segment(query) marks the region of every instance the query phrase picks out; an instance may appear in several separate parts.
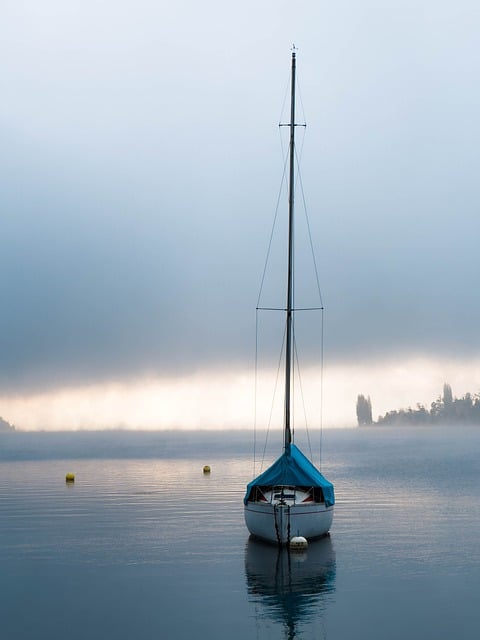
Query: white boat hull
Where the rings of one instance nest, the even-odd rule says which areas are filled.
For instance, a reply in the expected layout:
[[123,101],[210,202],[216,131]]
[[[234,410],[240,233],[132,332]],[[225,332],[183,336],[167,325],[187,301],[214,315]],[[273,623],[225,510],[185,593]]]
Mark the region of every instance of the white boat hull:
[[261,539],[277,544],[288,544],[291,538],[295,536],[302,536],[308,539],[318,538],[328,533],[332,523],[334,510],[333,506],[326,507],[324,503],[299,504],[285,505],[255,502],[249,502],[244,506],[244,513],[246,525],[251,534]]

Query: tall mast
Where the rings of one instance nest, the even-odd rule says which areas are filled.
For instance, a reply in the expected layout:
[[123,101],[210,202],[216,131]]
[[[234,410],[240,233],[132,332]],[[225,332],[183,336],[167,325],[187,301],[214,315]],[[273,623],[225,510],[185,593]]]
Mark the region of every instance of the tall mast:
[[296,64],[296,55],[295,50],[292,51],[291,74],[291,107],[290,124],[289,167],[289,196],[288,219],[288,265],[287,288],[286,325],[286,350],[285,373],[285,411],[284,448],[286,453],[290,453],[290,445],[292,441],[291,420],[291,386],[293,355],[293,262],[293,255],[294,245],[293,241],[294,227],[294,166],[295,144],[295,86]]

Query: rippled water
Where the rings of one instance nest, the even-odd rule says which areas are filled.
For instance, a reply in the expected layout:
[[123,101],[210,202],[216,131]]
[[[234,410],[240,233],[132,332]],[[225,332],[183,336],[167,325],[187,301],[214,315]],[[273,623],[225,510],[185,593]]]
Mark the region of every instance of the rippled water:
[[[245,434],[165,433],[0,434],[0,625],[5,639],[138,639],[182,640],[205,635],[214,640],[226,638],[475,638],[480,624],[477,602],[480,585],[480,489],[480,429],[361,429],[324,431],[323,471],[335,484],[337,503],[331,536],[311,545],[305,555],[278,553],[276,548],[250,541],[243,520],[243,492],[252,475],[251,438]],[[75,485],[64,484],[66,471],[75,472]],[[211,475],[201,473],[204,463],[211,464]]]

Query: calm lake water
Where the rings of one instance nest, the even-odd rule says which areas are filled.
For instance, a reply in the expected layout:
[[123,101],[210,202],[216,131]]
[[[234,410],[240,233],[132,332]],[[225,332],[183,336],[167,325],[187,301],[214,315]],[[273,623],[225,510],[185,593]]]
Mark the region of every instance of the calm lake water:
[[[312,544],[305,555],[278,553],[275,548],[250,541],[243,520],[243,493],[253,473],[251,435],[242,433],[26,433],[0,434],[0,636],[10,640],[97,640],[261,639],[450,639],[477,638],[480,627],[480,428],[441,428],[324,430],[322,471],[335,485],[337,503],[331,536]],[[73,487],[65,484],[65,473],[72,471],[77,478]],[[202,474],[203,464],[211,465],[211,475]]]

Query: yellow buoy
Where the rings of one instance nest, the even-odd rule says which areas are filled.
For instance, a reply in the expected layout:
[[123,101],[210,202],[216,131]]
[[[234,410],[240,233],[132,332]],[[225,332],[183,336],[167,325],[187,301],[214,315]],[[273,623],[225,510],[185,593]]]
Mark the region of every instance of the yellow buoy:
[[72,473],[67,473],[65,479],[67,483],[74,483],[75,481],[75,475]]
[[203,473],[205,474],[209,474],[211,471],[211,469],[209,465],[205,465],[203,468]]

